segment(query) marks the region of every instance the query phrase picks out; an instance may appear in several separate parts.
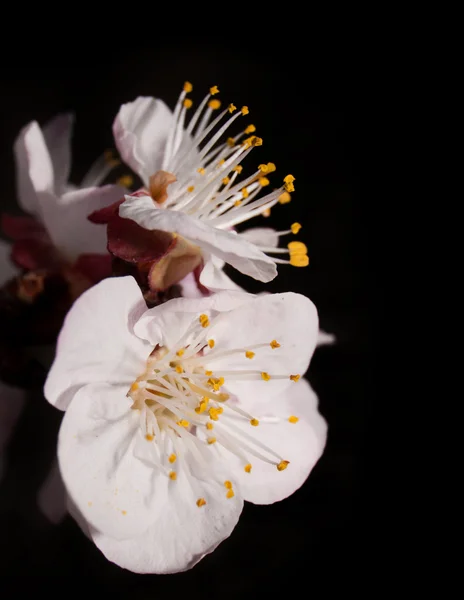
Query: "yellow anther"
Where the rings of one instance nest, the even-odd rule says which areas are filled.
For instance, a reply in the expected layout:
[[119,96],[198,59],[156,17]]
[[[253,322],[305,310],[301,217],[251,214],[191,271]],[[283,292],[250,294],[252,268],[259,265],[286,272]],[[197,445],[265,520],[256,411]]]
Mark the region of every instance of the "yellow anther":
[[226,142],[229,147],[233,147],[235,144],[235,139],[231,137],[229,137],[226,141]]
[[241,189],[242,196],[244,199],[248,198],[249,194],[248,189],[245,187]]
[[208,105],[210,109],[215,110],[219,109],[221,105],[221,103],[219,100],[215,99],[209,101]]
[[288,420],[289,422],[294,424],[298,422],[299,420],[299,418],[293,415],[288,418]]
[[252,124],[248,125],[244,131],[247,135],[255,132],[256,131],[256,127]]
[[286,469],[289,463],[289,461],[283,460],[277,465],[277,469],[278,471],[282,471]]
[[228,489],[232,489],[233,487],[233,485],[231,481],[227,480],[224,482],[224,486]]
[[206,427],[208,430],[212,430],[214,426],[213,423],[209,422],[207,422],[206,425]]
[[273,349],[279,348],[281,346],[276,340],[272,340],[270,343],[270,347]]
[[175,462],[177,458],[176,454],[172,453],[169,457],[168,459],[171,464]]
[[180,349],[176,352],[176,355],[180,357],[185,353],[185,349],[182,348]]
[[245,472],[250,473],[252,468],[252,466],[249,462],[249,464],[245,465],[244,470]]
[[300,223],[296,222],[291,225],[291,232],[294,234],[299,234],[297,233],[301,230],[302,226]]
[[124,175],[117,179],[117,183],[122,186],[128,188],[132,186],[133,184],[133,177],[130,175]]
[[182,420],[177,421],[177,425],[181,426],[182,427],[188,427],[190,423],[186,420],[184,419],[180,419]]
[[215,85],[210,88],[210,93],[211,95],[215,95],[215,94],[219,93],[219,90],[217,86]]
[[230,182],[230,178],[229,177],[225,177],[222,179],[222,183],[225,185],[226,185]]
[[297,241],[293,241],[287,244],[287,246],[289,250],[291,255],[293,254],[296,255],[306,255],[307,253],[307,248],[305,244],[301,242]]
[[196,501],[196,505],[199,507],[203,507],[202,506],[206,505],[206,500],[204,498],[200,498]]
[[284,179],[284,186],[286,191],[289,192],[293,192],[295,188],[294,189],[293,181],[295,181],[295,179],[292,175],[288,174]]
[[184,84],[183,88],[186,93],[188,93],[192,91],[193,87],[191,83],[187,81]]
[[175,368],[175,371],[180,374],[184,372],[184,370],[181,365],[177,365]]
[[187,109],[191,108],[193,104],[193,101],[189,98],[185,98],[183,102],[184,107]]
[[263,173],[270,173],[275,171],[276,169],[276,167],[274,163],[268,162],[270,163],[264,164],[260,164],[258,168]]
[[278,202],[281,204],[285,204],[290,202],[291,200],[291,195],[286,191],[284,191],[278,198]]
[[269,207],[267,208],[262,212],[262,216],[268,218],[266,217],[270,217],[271,213],[271,210]]
[[219,166],[221,166],[225,163],[225,159],[221,159],[218,163]]
[[242,172],[243,168],[241,165],[236,165],[233,169],[233,171],[237,172],[239,174]]
[[107,164],[111,167],[115,167],[119,165],[120,164],[120,160],[116,158],[115,157],[113,151],[108,149],[104,153],[104,158]]
[[199,321],[203,328],[204,328],[208,327],[210,323],[209,320],[208,316],[206,314],[202,314],[199,318]]
[[290,265],[296,267],[305,267],[309,265],[309,258],[307,255],[303,254],[291,254],[290,259]]
[[242,115],[246,115],[249,114],[249,110],[248,106],[242,106],[241,111]]
[[289,379],[295,382],[298,382],[301,376],[297,374],[295,375],[290,375]]
[[260,177],[258,181],[260,185],[260,186],[264,187],[269,185],[270,183],[269,179],[265,177]]
[[169,474],[170,479],[172,480],[176,480],[177,478],[177,473],[173,471],[172,470]]
[[226,494],[226,497],[229,499],[233,498],[235,495],[234,491],[232,490],[234,489],[229,489]]
[[250,424],[255,427],[259,425],[259,420],[256,419],[254,418],[250,420]]
[[135,391],[139,388],[139,384],[136,382],[135,382],[131,385],[130,392],[134,392]]
[[124,516],[127,515],[127,511],[126,510],[122,510],[121,512]]
[[242,201],[241,200],[237,200],[234,202],[234,206],[237,207],[241,205],[242,203]]
[[213,372],[214,371],[205,371],[205,375],[209,376],[207,377],[212,376]]
[[223,411],[222,407],[217,408],[211,407],[208,412],[209,416],[211,420],[216,421],[219,419],[219,416]]
[[261,377],[264,381],[268,381],[272,378],[271,377],[268,373],[264,372],[261,373]]
[[232,113],[236,110],[237,107],[232,103],[230,105],[229,103],[228,110],[231,114]]
[[208,345],[210,348],[214,348],[215,344],[215,341],[213,339],[209,339],[211,340],[208,340]]
[[208,403],[208,399],[203,397],[198,407],[195,408],[195,412],[199,414],[203,413],[207,409]]
[[149,441],[153,441],[154,437],[154,436],[150,434],[146,434],[145,437],[146,440]]
[[255,353],[251,351],[246,351],[245,354],[246,358],[251,359],[255,356]]
[[205,173],[205,169],[202,167],[201,167],[197,169],[197,172],[202,175],[206,174]]
[[211,437],[207,438],[207,443],[210,445],[216,443],[216,441],[217,441],[215,437]]
[[192,185],[188,187],[187,190],[190,193],[194,191],[195,187],[195,186]]

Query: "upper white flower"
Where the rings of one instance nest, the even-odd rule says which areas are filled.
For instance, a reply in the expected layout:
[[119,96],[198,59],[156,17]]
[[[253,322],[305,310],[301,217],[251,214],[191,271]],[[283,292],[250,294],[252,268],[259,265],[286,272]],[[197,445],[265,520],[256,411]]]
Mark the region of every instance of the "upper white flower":
[[[245,236],[232,231],[235,226],[253,217],[268,212],[276,203],[290,200],[289,191],[293,191],[293,176],[289,175],[284,179],[285,185],[260,197],[261,190],[270,184],[267,175],[276,170],[273,163],[261,164],[254,173],[241,180],[241,163],[253,148],[262,144],[262,139],[252,134],[256,128],[250,124],[234,137],[222,142],[226,130],[241,116],[249,113],[246,105],[239,110],[231,104],[214,118],[214,114],[220,107],[220,101],[212,97],[218,92],[217,86],[212,87],[186,126],[186,116],[193,103],[187,96],[193,87],[187,81],[173,112],[159,99],[144,96],[122,106],[114,122],[113,129],[116,145],[124,161],[139,174],[149,194],[127,197],[119,208],[119,216],[132,220],[146,229],[172,232],[180,235],[197,248],[205,266],[200,276],[200,283],[213,290],[232,287],[220,267],[225,261],[243,273],[263,282],[271,281],[277,274],[276,263],[289,263],[295,266],[306,266],[308,262],[306,246],[300,242],[291,242],[287,248],[277,248],[279,236],[297,232],[302,227],[296,223],[285,231],[277,232],[271,229],[251,230]],[[290,259],[273,258],[268,254],[288,254]],[[215,256],[220,264],[208,260]]]
[[88,221],[87,216],[93,211],[111,204],[121,198],[128,191],[125,187],[118,185],[107,185],[98,187],[114,166],[117,161],[107,154],[98,159],[84,178],[79,189],[68,182],[71,160],[71,152],[70,148],[73,120],[71,113],[55,117],[41,129],[37,122],[33,121],[22,129],[14,144],[18,198],[21,208],[36,217],[45,227],[54,245],[67,260],[73,261],[81,254],[106,254],[106,233],[98,226]]
[[222,292],[203,299],[175,299],[147,311],[139,289],[132,277],[107,279],[80,296],[69,313],[58,341],[56,357],[45,386],[46,399],[65,412],[59,436],[58,456],[73,515],[109,560],[136,572],[167,573],[188,569],[232,533],[245,500],[264,505],[283,499],[301,486],[322,453],[326,437],[326,423],[317,411],[317,399],[309,384],[298,376],[306,371],[316,344],[318,324],[316,308],[306,297],[291,293],[258,297],[240,292]]

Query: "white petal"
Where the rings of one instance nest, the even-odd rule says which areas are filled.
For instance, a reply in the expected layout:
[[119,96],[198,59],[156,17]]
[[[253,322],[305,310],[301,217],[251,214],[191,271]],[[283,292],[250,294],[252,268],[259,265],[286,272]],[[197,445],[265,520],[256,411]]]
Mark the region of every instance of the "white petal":
[[[308,298],[299,294],[291,293],[256,296],[254,300],[216,318],[212,324],[208,334],[215,342],[215,351],[241,348],[246,349],[256,344],[266,344],[265,347],[254,350],[255,356],[251,359],[246,358],[245,352],[210,361],[205,356],[205,367],[215,372],[226,371],[254,370],[271,374],[271,380],[241,381],[225,376],[225,388],[250,408],[267,401],[271,397],[281,393],[295,382],[289,380],[289,375],[303,375],[306,371],[315,348],[318,329],[318,318],[316,308]],[[270,344],[274,339],[282,346],[273,350]],[[283,379],[272,379],[273,374],[287,376]]]
[[212,260],[208,260],[205,264],[199,278],[201,284],[211,291],[216,292],[222,290],[243,290],[224,273],[223,269],[216,266]]
[[56,356],[45,384],[45,396],[49,402],[64,411],[79,388],[87,384],[101,382],[125,385],[127,390],[138,375],[144,371],[147,358],[153,347],[140,340],[132,331],[133,324],[147,309],[138,286],[132,277],[106,279],[83,294],[74,304],[66,318],[58,340]]
[[254,244],[258,246],[275,247],[279,247],[279,237],[275,229],[269,228],[250,228],[242,232],[238,233],[239,236]]
[[234,233],[215,228],[184,213],[167,209],[155,209],[151,198],[147,196],[141,197],[134,197],[126,196],[126,200],[119,208],[120,217],[131,219],[143,227],[150,230],[159,230],[177,233],[200,247],[206,253],[217,256],[234,267],[241,272],[263,282],[267,282],[273,279],[277,273],[276,265],[272,260],[252,244]]
[[[181,471],[176,481],[171,482],[169,490],[169,500],[158,518],[142,536],[120,541],[115,540],[96,531],[90,532],[96,544],[108,559],[122,567],[137,573],[153,573],[164,574],[184,571],[192,567],[207,554],[211,552],[225,539],[231,534],[239,518],[244,503],[237,490],[236,495],[230,499],[226,498],[226,489],[220,483],[204,482],[196,482],[198,491],[195,495]],[[206,500],[206,504],[198,508],[196,501],[201,497]]]
[[10,258],[11,250],[11,245],[3,240],[0,240],[0,285],[2,285],[11,278],[15,276],[18,272],[17,268],[13,264]]
[[181,296],[184,298],[196,299],[203,298],[204,296],[199,287],[195,276],[193,272],[191,272],[185,277],[178,284],[181,288]]
[[336,339],[335,335],[333,334],[328,333],[320,329],[318,333],[317,346],[326,345],[330,345],[335,343]]
[[69,192],[60,197],[50,192],[42,192],[38,194],[44,224],[55,246],[70,260],[74,260],[81,254],[107,254],[107,240],[106,227],[92,223],[86,218],[90,213],[105,207],[121,199],[128,190],[118,185],[107,185],[102,187],[85,188]]
[[39,508],[44,515],[51,523],[56,524],[60,523],[67,514],[66,497],[66,493],[59,469],[57,460],[54,461],[46,478],[39,490],[37,499]]
[[[281,418],[278,422],[266,423],[264,417],[257,427],[253,427],[246,421],[235,420],[234,424],[248,433],[252,433],[255,438],[269,447],[290,463],[284,471],[278,471],[276,466],[249,456],[252,467],[250,474],[244,471],[244,465],[222,447],[217,445],[222,456],[234,465],[233,476],[237,480],[245,500],[258,504],[268,504],[279,501],[289,496],[303,484],[323,452],[327,435],[327,424],[318,411],[318,398],[306,380],[301,380],[269,405],[269,413]],[[298,423],[292,423],[287,420],[291,415],[299,418]],[[221,421],[226,425],[226,418]]]
[[53,166],[43,134],[37,122],[33,121],[22,129],[15,142],[14,149],[16,168],[16,179],[19,204],[23,210],[41,218],[41,212],[37,196],[37,191],[47,191],[53,193],[54,189],[54,177]]
[[113,123],[113,130],[116,146],[124,162],[140,175],[145,185],[148,185],[149,177],[161,168],[167,137],[173,121],[173,114],[163,101],[150,97],[138,97],[135,101],[122,105]]
[[125,539],[140,535],[155,521],[166,503],[169,478],[150,465],[135,457],[134,448],[138,437],[142,436],[139,424],[139,411],[130,409],[132,401],[126,397],[127,387],[95,384],[81,388],[69,406],[64,416],[60,430],[58,444],[58,457],[62,476],[68,493],[85,519],[95,528],[105,534],[118,539]]
[[43,134],[51,159],[53,166],[55,182],[55,192],[59,195],[65,192],[69,176],[71,164],[71,139],[74,120],[74,115],[70,113],[58,115],[47,123],[43,128]]
[[187,330],[194,320],[198,319],[199,315],[208,311],[224,312],[253,301],[254,296],[241,291],[224,291],[207,297],[195,298],[176,298],[155,307],[145,312],[134,326],[134,333],[141,338],[149,341],[152,346],[158,344],[172,347]]
[[0,381],[0,480],[3,473],[3,453],[14,431],[16,425],[23,411],[26,400],[26,394],[24,390],[8,385]]

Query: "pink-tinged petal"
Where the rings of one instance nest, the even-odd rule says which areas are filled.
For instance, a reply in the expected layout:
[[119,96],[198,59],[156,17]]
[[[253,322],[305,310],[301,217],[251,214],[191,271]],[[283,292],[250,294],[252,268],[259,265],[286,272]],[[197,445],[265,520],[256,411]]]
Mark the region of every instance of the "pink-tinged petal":
[[52,404],[63,411],[67,408],[77,390],[86,384],[104,382],[126,386],[127,391],[138,375],[144,371],[146,360],[152,348],[133,333],[133,325],[147,309],[138,285],[132,277],[106,279],[90,289],[77,299],[67,316],[58,339],[56,355],[45,384],[45,397]]
[[199,315],[210,311],[214,314],[218,312],[229,311],[243,304],[252,302],[255,296],[242,292],[229,292],[225,291],[210,296],[197,299],[189,298],[176,298],[146,311],[140,318],[134,326],[134,331],[137,336],[150,342],[153,347],[157,344],[164,345],[169,348],[173,346],[187,330],[194,321],[198,319]]
[[135,101],[122,105],[113,124],[113,132],[116,146],[124,162],[139,174],[145,185],[148,185],[150,176],[162,168],[163,157],[169,131],[173,122],[173,114],[161,100],[149,97],[138,97]]
[[55,182],[55,191],[59,196],[65,192],[69,176],[71,164],[71,140],[74,121],[74,115],[70,113],[58,115],[48,122],[43,128],[43,134],[53,166]]
[[215,228],[184,213],[167,209],[157,209],[153,207],[153,202],[149,196],[135,198],[127,195],[126,200],[119,208],[119,213],[121,217],[133,220],[141,226],[150,230],[159,230],[177,233],[198,246],[206,253],[217,256],[234,267],[241,272],[263,282],[267,282],[273,279],[277,273],[276,265],[271,259],[249,242],[234,233]]
[[61,473],[67,492],[86,521],[99,531],[116,539],[132,538],[145,532],[162,512],[167,501],[167,489],[171,480],[149,463],[141,460],[134,455],[135,444],[142,436],[139,411],[130,409],[132,401],[126,397],[127,389],[123,386],[100,384],[84,386],[75,396],[64,415],[58,439],[58,457]]
[[[322,454],[326,442],[327,432],[327,423],[318,411],[318,398],[306,380],[301,380],[268,405],[268,412],[264,411],[257,427],[252,427],[247,421],[234,419],[234,426],[248,434],[252,433],[254,438],[270,448],[289,463],[285,469],[280,471],[273,465],[248,455],[249,463],[253,465],[249,474],[244,469],[244,464],[218,444],[217,446],[221,456],[231,464],[233,476],[237,481],[244,499],[255,504],[270,504],[284,499],[300,488],[307,478]],[[226,419],[222,419],[221,424],[227,429]],[[277,418],[269,417],[266,423],[266,413]],[[296,422],[289,421],[290,416]]]
[[55,185],[53,166],[43,134],[37,122],[33,121],[22,129],[14,145],[18,199],[20,205],[25,211],[37,216],[41,219],[41,210],[37,195],[38,190],[53,193]]
[[317,342],[317,346],[327,345],[331,345],[335,343],[336,341],[336,337],[334,334],[328,333],[322,330],[319,330],[318,335]]
[[216,266],[213,261],[209,260],[205,264],[200,274],[199,281],[203,286],[213,292],[216,292],[222,290],[243,290],[224,273],[223,269]]
[[[221,483],[195,481],[195,493],[181,469],[175,481],[170,482],[167,504],[163,508],[157,519],[143,535],[129,539],[119,541],[91,530],[93,540],[107,558],[118,565],[137,573],[151,573],[164,574],[181,572],[190,569],[207,554],[211,552],[225,539],[229,537],[238,521],[244,503],[237,489],[234,498],[226,498],[227,491]],[[197,507],[197,502],[202,497],[206,503]]]
[[108,251],[114,255],[126,261],[136,263],[158,261],[173,249],[177,243],[172,234],[162,231],[150,231],[141,227],[131,220],[123,219],[117,215],[110,220],[107,227],[108,246]]
[[0,285],[2,285],[7,281],[16,275],[18,272],[11,259],[11,245],[4,241],[0,239]]
[[48,236],[42,224],[32,217],[26,216],[15,216],[3,213],[1,216],[1,228],[4,234],[12,240],[31,239],[38,239],[42,240]]
[[13,433],[16,425],[24,409],[26,401],[26,394],[24,390],[5,384],[0,381],[0,480],[4,471],[4,452]]
[[96,283],[111,275],[112,269],[112,257],[108,254],[103,255],[101,254],[81,254],[73,266],[91,282]]
[[238,235],[243,238],[252,243],[258,246],[275,247],[279,247],[279,237],[275,229],[269,228],[250,228],[238,234]]
[[[268,401],[273,397],[282,393],[295,383],[289,379],[289,375],[304,375],[316,346],[318,327],[317,311],[313,303],[303,295],[292,293],[261,295],[249,302],[217,317],[211,323],[208,335],[215,340],[214,353],[226,350],[242,349],[246,350],[257,344],[265,344],[262,348],[252,349],[255,354],[252,359],[246,358],[245,351],[217,359],[205,357],[204,367],[215,372],[238,370],[269,374],[272,378],[267,381],[261,378],[254,381],[241,381],[225,376],[225,389],[234,395],[250,409]],[[270,342],[276,340],[280,347],[272,348]],[[273,379],[273,375],[285,377]]]
[[184,298],[195,299],[199,299],[204,297],[205,295],[199,286],[196,279],[194,272],[191,272],[179,282],[181,289],[181,296]]
[[52,524],[59,524],[67,514],[66,497],[66,491],[61,476],[57,460],[55,459],[45,480],[39,490],[37,500],[39,508],[42,513]]
[[55,246],[70,260],[76,259],[80,254],[105,253],[107,244],[105,228],[90,222],[86,217],[94,211],[112,204],[121,198],[127,190],[119,185],[107,185],[102,187],[86,188],[66,193],[61,198],[49,192],[38,193],[38,196],[42,211],[44,224]]

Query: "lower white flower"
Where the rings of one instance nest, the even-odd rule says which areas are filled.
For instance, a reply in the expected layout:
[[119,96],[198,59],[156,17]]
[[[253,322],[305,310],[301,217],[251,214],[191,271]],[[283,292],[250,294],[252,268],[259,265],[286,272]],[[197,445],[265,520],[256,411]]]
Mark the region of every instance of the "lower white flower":
[[[248,107],[237,108],[231,103],[220,112],[221,102],[214,97],[219,91],[216,86],[212,87],[190,119],[186,117],[193,104],[187,96],[193,86],[186,81],[173,113],[157,98],[141,97],[121,107],[113,126],[115,141],[123,159],[139,174],[147,190],[146,195],[128,196],[119,208],[119,215],[135,222],[145,229],[176,233],[190,243],[190,254],[196,249],[199,261],[207,265],[200,275],[200,283],[211,290],[229,288],[228,277],[209,260],[214,255],[243,273],[263,282],[271,281],[277,274],[276,264],[284,263],[299,267],[308,266],[307,247],[302,242],[292,241],[284,248],[277,248],[280,236],[298,233],[302,226],[296,222],[281,232],[272,231],[271,236],[235,235],[232,228],[258,215],[267,215],[275,204],[289,202],[295,178],[290,174],[285,177],[281,186],[265,194],[260,193],[270,185],[269,176],[277,169],[273,163],[261,163],[255,171],[241,178],[242,162],[255,147],[263,145],[262,139],[254,135],[255,125],[247,125],[236,136],[223,140],[226,133],[235,121],[249,113]],[[169,254],[162,259],[165,263],[170,261]]]
[[134,280],[130,277],[107,279],[85,293],[75,303],[67,317],[58,342],[56,357],[45,386],[46,399],[65,412],[59,436],[58,456],[73,515],[109,560],[133,571],[143,573],[168,573],[188,569],[230,535],[238,520],[244,500],[264,505],[283,499],[300,487],[321,455],[326,439],[326,423],[317,410],[317,397],[300,375],[306,371],[316,344],[318,324],[316,308],[305,296],[289,293],[258,297],[240,292],[224,292],[202,299],[175,299],[148,311]]

